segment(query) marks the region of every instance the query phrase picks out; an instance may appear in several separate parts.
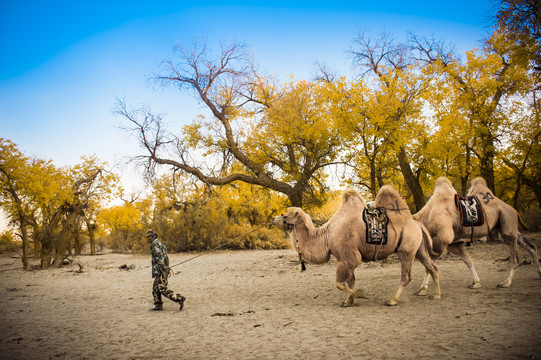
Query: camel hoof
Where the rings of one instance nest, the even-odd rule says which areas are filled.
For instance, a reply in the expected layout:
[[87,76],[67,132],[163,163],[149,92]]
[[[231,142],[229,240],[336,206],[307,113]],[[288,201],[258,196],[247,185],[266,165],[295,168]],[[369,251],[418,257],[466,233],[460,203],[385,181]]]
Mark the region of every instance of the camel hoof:
[[395,306],[397,305],[397,301],[392,300],[388,300],[385,304],[387,306]]
[[430,296],[429,295],[429,299],[434,300],[441,300],[441,295],[437,295],[435,294]]
[[498,287],[503,288],[507,288],[511,286],[511,284],[507,282],[502,282],[504,283],[498,284]]
[[428,295],[428,293],[426,289],[421,289],[414,293],[416,294],[413,295],[420,296],[424,296]]
[[341,307],[350,307],[354,305],[354,295],[349,295],[346,300],[342,302]]
[[356,290],[355,293],[354,297],[357,298],[368,299],[368,297],[364,292],[360,290]]
[[468,288],[473,289],[481,288],[481,284],[479,283],[473,283],[469,285]]

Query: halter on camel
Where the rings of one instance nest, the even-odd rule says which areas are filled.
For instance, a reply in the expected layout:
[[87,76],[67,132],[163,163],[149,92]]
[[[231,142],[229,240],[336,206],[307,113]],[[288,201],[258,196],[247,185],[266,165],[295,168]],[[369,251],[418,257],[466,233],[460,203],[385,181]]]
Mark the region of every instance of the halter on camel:
[[292,224],[287,223],[283,217],[282,216],[283,222],[283,224],[289,228],[290,232],[294,232],[295,240],[296,251],[297,251],[299,258],[299,263],[300,261],[299,268],[300,272],[306,271],[306,267],[303,259],[302,258],[302,254],[300,248],[300,246],[297,233],[296,228],[295,226],[300,219],[300,217]]

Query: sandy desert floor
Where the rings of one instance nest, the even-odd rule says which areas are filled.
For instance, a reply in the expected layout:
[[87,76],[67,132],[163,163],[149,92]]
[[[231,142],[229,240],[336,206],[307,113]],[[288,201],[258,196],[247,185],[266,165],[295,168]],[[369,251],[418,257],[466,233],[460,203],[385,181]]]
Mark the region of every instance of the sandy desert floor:
[[[392,256],[389,261],[363,264],[356,270],[357,286],[369,294],[369,299],[357,299],[354,308],[339,307],[346,295],[334,288],[335,259],[324,265],[309,265],[305,273],[297,271],[296,254],[291,250],[255,251],[224,251],[209,253],[173,268],[177,272],[169,281],[170,288],[188,297],[184,309],[178,312],[178,305],[165,299],[163,312],[147,311],[152,307],[150,257],[114,254],[77,257],[85,271],[78,272],[79,266],[72,265],[59,269],[23,271],[19,260],[8,256],[0,257],[0,359],[333,359],[337,358],[384,359],[541,359],[541,280],[532,264],[521,265],[517,272],[512,287],[503,289],[496,286],[508,276],[508,248],[502,243],[477,243],[469,249],[482,282],[481,289],[468,289],[472,277],[465,265],[457,258],[445,255],[439,262],[443,300],[432,300],[414,295],[423,278],[424,268],[416,260],[412,281],[394,308],[383,305],[397,289],[400,275],[400,265]],[[171,266],[198,254],[170,254]],[[525,251],[521,250],[520,257],[530,261]],[[541,234],[535,234],[537,244],[541,246]]]

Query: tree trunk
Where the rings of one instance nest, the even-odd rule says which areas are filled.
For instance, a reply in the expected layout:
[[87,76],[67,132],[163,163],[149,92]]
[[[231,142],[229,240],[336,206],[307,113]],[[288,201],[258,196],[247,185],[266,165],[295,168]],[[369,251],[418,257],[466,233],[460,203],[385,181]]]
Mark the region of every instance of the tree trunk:
[[516,185],[513,196],[513,207],[518,210],[519,202],[519,197],[522,185],[522,181],[521,174],[518,174],[517,176]]
[[[377,181],[378,186],[378,190],[385,185],[384,179],[382,174],[380,173],[382,172],[378,172],[377,178],[378,182]],[[376,193],[377,195],[377,192]],[[374,197],[375,199],[375,196]]]
[[[41,243],[42,244],[40,254],[40,258],[41,268],[43,269],[47,269],[50,267],[51,263],[51,250],[52,238],[48,237],[49,238],[42,238]],[[47,236],[49,235],[44,235]]]
[[466,176],[461,176],[460,179],[460,184],[461,188],[460,191],[460,195],[464,196],[467,194],[468,190],[468,184],[469,178],[466,174]]
[[370,159],[370,190],[372,195],[372,199],[375,199],[376,196],[378,191],[377,182],[377,171],[375,161],[375,159]]
[[402,146],[397,154],[398,161],[401,171],[405,181],[409,189],[413,196],[414,202],[416,208],[416,212],[420,211],[426,203],[425,197],[421,186],[418,180],[415,176],[407,159],[407,155],[404,148]]
[[69,249],[69,240],[75,230],[78,216],[79,216],[79,209],[73,209],[68,215],[67,219],[63,222],[62,226],[62,230],[60,234],[60,240],[58,245],[56,251],[55,257],[53,262],[54,266],[58,268],[62,266],[62,262]]
[[95,233],[97,226],[89,221],[87,221],[87,229],[88,227],[90,245],[91,255],[96,255],[95,242]]
[[75,228],[72,228],[70,232],[67,234],[66,241],[67,239],[66,255],[72,256],[74,254],[75,242],[74,236],[76,231]]
[[302,208],[303,202],[302,196],[302,192],[298,191],[287,194],[292,206]]
[[471,170],[471,160],[472,152],[470,147],[467,143],[463,145],[465,145],[466,151],[464,169],[465,173],[460,177],[460,183],[461,187],[460,191],[460,195],[464,196],[467,194],[468,190],[468,184],[471,173],[470,168]]
[[80,256],[81,254],[80,234],[79,230],[79,226],[77,226],[74,231],[74,252],[76,256]]
[[27,219],[23,210],[22,202],[14,186],[11,182],[8,182],[8,190],[12,197],[15,203],[19,220],[22,239],[23,245],[23,252],[22,257],[23,267],[26,271],[28,268],[28,243],[27,224],[28,226]]
[[494,164],[495,151],[494,144],[494,140],[492,135],[487,128],[486,133],[480,135],[481,145],[483,152],[481,153],[480,164],[480,176],[484,178],[487,182],[487,186],[495,195],[495,187]]
[[535,181],[535,180],[525,176],[523,178],[523,183],[531,189],[534,193],[538,202],[538,205],[541,209],[541,182]]
[[38,260],[40,257],[41,246],[41,242],[36,238],[34,238],[33,241],[34,246],[33,250],[34,252],[33,256],[35,260]]
[[28,245],[29,241],[28,236],[26,220],[24,216],[20,216],[20,227],[22,238],[22,260],[23,268],[24,270],[28,270],[29,261],[28,258]]
[[87,227],[90,245],[91,256],[92,255],[96,255],[95,244],[95,233],[97,229],[97,225],[93,224],[91,220],[88,217],[83,214],[83,219],[85,222]]

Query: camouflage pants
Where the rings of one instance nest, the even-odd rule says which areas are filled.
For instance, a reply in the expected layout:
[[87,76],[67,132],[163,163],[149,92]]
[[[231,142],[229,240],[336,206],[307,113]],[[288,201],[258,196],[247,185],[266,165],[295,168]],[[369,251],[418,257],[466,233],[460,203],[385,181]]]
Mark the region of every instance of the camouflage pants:
[[167,288],[168,284],[168,279],[170,272],[168,269],[167,271],[162,273],[154,279],[153,287],[153,291],[154,305],[163,305],[162,299],[162,295],[174,302],[178,302],[181,297],[181,294],[176,294],[171,290]]

